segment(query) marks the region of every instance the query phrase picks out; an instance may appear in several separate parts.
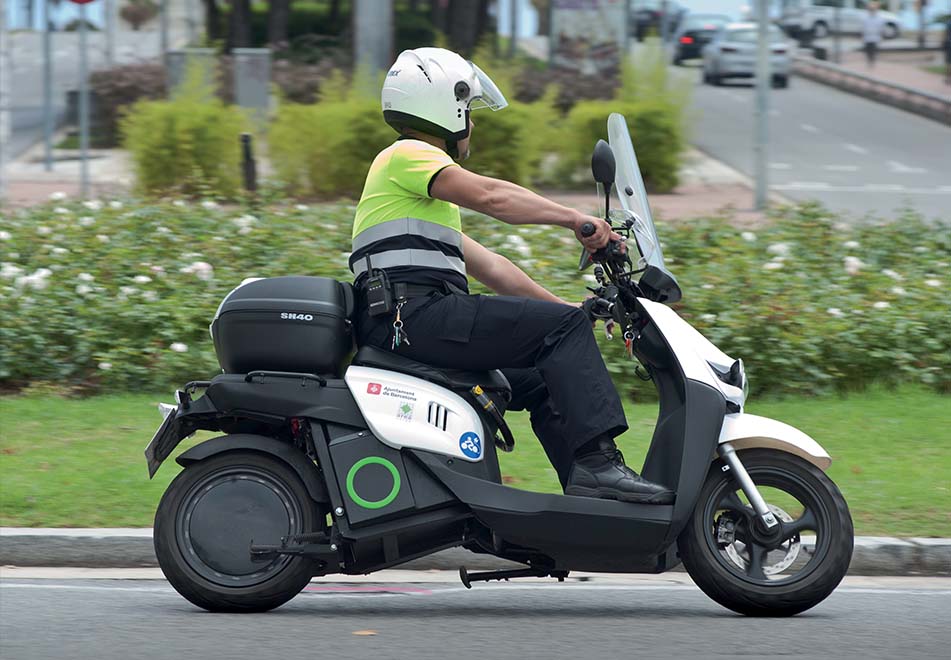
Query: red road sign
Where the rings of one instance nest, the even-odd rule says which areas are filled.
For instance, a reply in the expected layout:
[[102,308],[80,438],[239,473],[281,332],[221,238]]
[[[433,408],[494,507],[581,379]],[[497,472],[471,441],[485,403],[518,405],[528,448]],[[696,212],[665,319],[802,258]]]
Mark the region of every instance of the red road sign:
[[71,2],[78,5],[88,4],[94,1],[95,0],[68,0]]

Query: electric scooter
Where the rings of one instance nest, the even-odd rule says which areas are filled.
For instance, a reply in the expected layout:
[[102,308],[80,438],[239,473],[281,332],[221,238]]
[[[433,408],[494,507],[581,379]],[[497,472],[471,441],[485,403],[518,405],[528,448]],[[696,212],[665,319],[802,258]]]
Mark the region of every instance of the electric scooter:
[[[781,422],[744,413],[748,386],[743,361],[725,355],[669,307],[682,298],[678,283],[666,267],[625,119],[613,113],[608,122],[609,142],[599,141],[592,158],[593,175],[604,193],[605,221],[637,248],[637,255],[616,243],[581,258],[580,268],[593,267],[597,285],[590,313],[621,328],[626,348],[658,388],[659,416],[641,474],[677,493],[672,505],[643,504],[527,491],[503,485],[496,451],[511,451],[516,442],[503,417],[511,392],[503,373],[438,369],[368,345],[354,351],[350,322],[355,297],[349,284],[319,277],[278,277],[247,282],[230,293],[218,309],[210,329],[223,373],[207,381],[192,381],[176,393],[176,404],[159,406],[166,417],[145,451],[150,479],[183,439],[202,429],[223,433],[176,456],[183,469],[164,493],[155,516],[154,541],[158,562],[171,585],[193,604],[211,611],[252,612],[274,609],[296,596],[314,576],[368,574],[456,546],[520,563],[524,568],[476,573],[459,569],[465,587],[481,581],[527,577],[564,579],[570,571],[660,573],[683,563],[693,580],[710,598],[739,613],[766,616],[790,616],[817,605],[835,589],[847,571],[853,547],[853,524],[844,498],[825,472],[832,460],[811,437]],[[621,209],[610,211],[611,190],[615,187]]]

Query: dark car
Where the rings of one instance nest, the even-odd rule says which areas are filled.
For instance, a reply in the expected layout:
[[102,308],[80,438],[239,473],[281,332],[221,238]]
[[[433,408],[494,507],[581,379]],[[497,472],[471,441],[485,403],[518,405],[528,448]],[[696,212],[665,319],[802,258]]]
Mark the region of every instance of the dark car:
[[674,34],[683,16],[687,10],[674,0],[667,0],[665,4],[664,0],[631,0],[629,20],[630,32],[634,34],[638,41],[642,41],[650,29],[661,35],[663,26],[662,22],[665,6],[668,15],[666,28],[669,35]]
[[728,16],[716,14],[688,14],[683,20],[679,30],[675,36],[673,64],[680,66],[684,60],[702,57],[702,50],[705,45],[711,42],[720,28],[732,21]]

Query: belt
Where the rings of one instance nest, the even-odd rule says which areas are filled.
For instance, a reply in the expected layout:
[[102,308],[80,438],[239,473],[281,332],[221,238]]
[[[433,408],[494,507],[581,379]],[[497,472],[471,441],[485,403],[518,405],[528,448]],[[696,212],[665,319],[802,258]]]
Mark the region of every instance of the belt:
[[[413,284],[409,283],[396,283],[392,285],[393,296],[397,299],[403,298],[407,299],[419,297],[425,297],[435,292],[447,294],[469,295],[467,292],[448,282],[444,282],[443,284],[438,286]],[[365,294],[365,280],[356,287],[359,294]]]

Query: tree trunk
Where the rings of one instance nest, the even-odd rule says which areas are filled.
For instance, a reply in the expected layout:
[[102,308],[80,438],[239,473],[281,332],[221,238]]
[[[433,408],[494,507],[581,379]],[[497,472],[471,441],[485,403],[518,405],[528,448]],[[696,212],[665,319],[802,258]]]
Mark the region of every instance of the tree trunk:
[[274,48],[279,49],[286,48],[289,40],[288,29],[290,14],[290,8],[291,0],[270,0],[269,7],[268,30],[268,44]]
[[221,12],[216,0],[203,0],[205,7],[205,21],[206,35],[209,42],[213,42],[221,38]]
[[229,30],[228,49],[251,47],[251,15],[250,0],[230,0],[231,4],[230,29]]
[[438,31],[444,33],[448,33],[448,20],[450,11],[449,4],[449,0],[430,0],[431,18],[434,28]]
[[483,1],[461,0],[452,0],[449,4],[448,30],[449,42],[452,49],[466,56],[470,56],[478,41],[480,24],[484,25],[485,21],[480,21],[480,17],[484,8],[488,6]]
[[340,0],[331,0],[330,7],[329,23],[336,26],[339,20],[340,10]]

